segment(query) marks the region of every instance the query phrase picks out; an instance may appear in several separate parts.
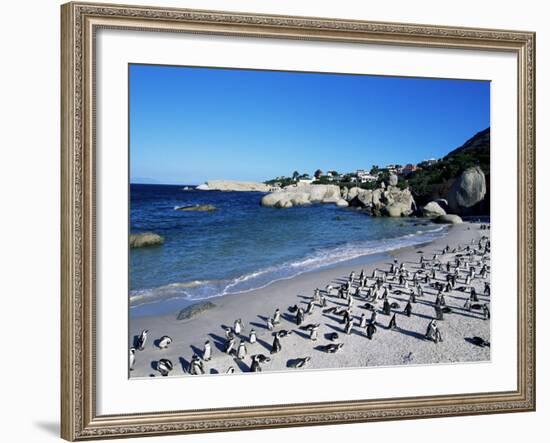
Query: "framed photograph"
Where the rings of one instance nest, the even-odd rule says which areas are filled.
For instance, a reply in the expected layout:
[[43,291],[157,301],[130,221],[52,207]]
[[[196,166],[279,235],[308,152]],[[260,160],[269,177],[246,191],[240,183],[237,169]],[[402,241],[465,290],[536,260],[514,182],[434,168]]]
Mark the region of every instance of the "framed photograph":
[[530,32],[98,4],[75,2],[61,7],[62,27],[62,437],[69,440],[237,430],[535,410],[535,34]]

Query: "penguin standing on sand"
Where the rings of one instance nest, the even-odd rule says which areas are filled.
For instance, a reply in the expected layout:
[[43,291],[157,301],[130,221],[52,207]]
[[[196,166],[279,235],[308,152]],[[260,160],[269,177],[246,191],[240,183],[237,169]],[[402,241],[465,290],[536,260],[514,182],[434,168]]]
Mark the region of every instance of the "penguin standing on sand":
[[351,319],[346,323],[345,330],[346,334],[349,335],[351,334],[353,327],[353,320]]
[[371,313],[370,323],[374,325],[376,324],[377,320],[377,314],[376,310],[373,310],[372,315]]
[[135,358],[136,350],[133,346],[129,350],[129,370],[132,371],[133,371],[135,365],[135,361],[136,357]]
[[251,344],[256,343],[257,339],[256,331],[253,329],[251,329],[249,336],[249,341]]
[[281,316],[279,308],[277,308],[274,313],[273,320],[272,319],[273,324],[277,324],[280,323],[280,318]]
[[231,366],[226,370],[226,374],[233,374],[235,372],[235,368],[232,366]]
[[474,302],[479,302],[479,300],[477,294],[477,293],[474,287],[472,287],[470,293],[470,300]]
[[488,307],[487,304],[483,304],[482,306],[483,312],[484,320],[486,320],[490,319],[490,312]]
[[489,282],[485,282],[484,291],[484,295],[489,296],[490,296],[490,286]]
[[253,372],[260,372],[262,371],[260,363],[256,355],[252,356],[252,363],[250,367],[250,371]]
[[388,326],[388,329],[392,330],[396,330],[397,328],[396,318],[396,314],[393,315]]
[[204,361],[208,361],[210,360],[212,355],[212,351],[211,344],[209,340],[207,340],[204,344],[203,353],[203,357],[202,357]]
[[205,374],[203,364],[199,356],[195,354],[192,358],[191,360],[190,367],[190,374],[193,375],[201,375]]
[[137,350],[142,351],[143,351],[147,340],[147,336],[148,330],[144,329],[146,330],[143,330],[137,340],[136,345]]
[[267,328],[270,331],[274,329],[274,323],[272,318],[267,318],[266,322]]
[[282,350],[280,339],[277,334],[275,334],[272,346],[271,354],[274,354]]
[[226,351],[225,349],[226,354],[230,354],[234,351],[236,339],[233,337],[229,339],[228,339],[226,343]]
[[296,324],[299,326],[303,323],[305,315],[304,310],[301,308],[299,308],[296,314]]
[[316,341],[318,337],[318,333],[319,325],[314,325],[316,326],[311,327],[309,331],[310,331],[310,340],[315,341]]
[[436,316],[437,321],[438,320],[444,320],[443,313],[441,306],[436,304],[434,307]]
[[326,307],[327,305],[327,300],[325,296],[324,295],[320,295],[320,306],[322,307]]
[[243,326],[242,321],[241,319],[237,319],[234,323],[234,328],[235,334],[239,335],[241,333]]
[[314,301],[312,300],[308,303],[305,314],[310,315],[313,313],[314,307]]
[[237,349],[237,358],[241,360],[245,358],[247,353],[247,349],[243,339],[241,341]]
[[362,313],[360,318],[359,327],[362,329],[366,327],[367,321],[365,313]]
[[366,330],[367,338],[370,340],[372,340],[372,338],[377,329],[374,323],[372,322],[367,325]]
[[405,307],[404,312],[407,317],[410,317],[411,315],[412,310],[412,306],[410,301],[408,301],[406,306]]
[[386,301],[385,299],[383,306],[383,313],[386,315],[390,315],[391,311],[391,306],[387,299]]

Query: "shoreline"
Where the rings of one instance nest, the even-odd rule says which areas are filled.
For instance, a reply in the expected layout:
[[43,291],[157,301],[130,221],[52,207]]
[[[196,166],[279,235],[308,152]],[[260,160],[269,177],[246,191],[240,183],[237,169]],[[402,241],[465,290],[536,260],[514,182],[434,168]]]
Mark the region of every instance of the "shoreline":
[[[491,350],[474,346],[465,339],[476,335],[490,341],[490,321],[484,321],[479,311],[463,312],[461,308],[467,296],[455,290],[446,297],[448,305],[455,308],[456,312],[446,315],[444,321],[440,322],[444,341],[438,344],[423,340],[427,324],[434,315],[434,308],[427,302],[436,296],[427,290],[425,297],[414,304],[412,317],[406,317],[401,313],[407,300],[404,295],[390,294],[389,299],[401,305],[397,312],[398,331],[386,330],[390,317],[380,314],[378,331],[372,340],[368,340],[356,326],[350,336],[343,333],[338,316],[322,314],[322,309],[316,306],[312,315],[306,317],[304,324],[321,323],[317,342],[312,342],[306,332],[299,330],[288,311],[288,307],[297,304],[304,307],[312,297],[315,288],[324,289],[327,284],[337,285],[353,270],[358,274],[362,268],[369,277],[375,269],[388,269],[393,258],[406,263],[413,270],[419,259],[418,250],[422,249],[427,259],[447,245],[469,244],[472,238],[476,241],[489,231],[479,230],[479,224],[466,222],[459,225],[452,225],[443,236],[432,241],[365,256],[372,259],[364,263],[342,263],[328,268],[309,271],[289,278],[275,281],[262,288],[206,299],[217,306],[188,320],[177,320],[178,311],[167,315],[132,316],[129,327],[129,346],[133,345],[134,336],[139,334],[142,329],[149,329],[149,339],[145,350],[136,352],[136,364],[131,378],[159,376],[154,364],[161,358],[169,358],[175,367],[170,376],[184,375],[193,354],[201,355],[204,342],[208,339],[212,343],[213,359],[204,364],[206,373],[224,373],[230,365],[238,372],[249,372],[252,355],[261,353],[269,356],[273,339],[271,331],[266,330],[265,321],[278,307],[282,313],[281,324],[275,330],[284,329],[293,331],[292,335],[281,340],[282,351],[274,355],[270,362],[261,366],[264,371],[296,370],[287,368],[293,358],[312,357],[305,370],[410,364],[419,365],[441,363],[489,361]],[[224,329],[232,326],[237,317],[244,321],[243,338],[247,337],[251,327],[257,331],[258,341],[254,344],[247,343],[248,354],[243,362],[223,353]],[[324,336],[336,331],[345,347],[335,355],[322,352],[317,347],[331,343]],[[173,342],[165,351],[156,347],[154,341],[164,335],[172,336]],[[363,312],[370,317],[370,311],[359,308],[365,302],[356,299],[352,314],[356,323]],[[328,307],[343,305],[343,300],[328,296]],[[474,284],[479,295],[484,293],[481,281]],[[480,301],[489,303],[489,298],[480,295]]]

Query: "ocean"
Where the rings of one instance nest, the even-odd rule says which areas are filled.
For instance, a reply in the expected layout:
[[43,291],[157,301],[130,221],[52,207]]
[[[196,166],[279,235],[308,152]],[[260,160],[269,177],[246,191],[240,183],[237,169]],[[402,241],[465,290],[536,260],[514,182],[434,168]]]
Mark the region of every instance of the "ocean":
[[[445,235],[446,227],[414,218],[397,218],[371,217],[363,213],[329,204],[285,209],[266,208],[259,205],[263,193],[184,190],[184,186],[131,184],[130,189],[130,233],[151,231],[163,236],[166,242],[161,246],[130,249],[129,294],[131,316],[138,316],[168,313],[202,300],[248,291],[264,287],[277,280],[291,278],[302,273],[345,264],[351,261],[366,262],[388,251],[401,247],[424,243]],[[218,209],[212,212],[177,211],[176,206],[210,204]]]

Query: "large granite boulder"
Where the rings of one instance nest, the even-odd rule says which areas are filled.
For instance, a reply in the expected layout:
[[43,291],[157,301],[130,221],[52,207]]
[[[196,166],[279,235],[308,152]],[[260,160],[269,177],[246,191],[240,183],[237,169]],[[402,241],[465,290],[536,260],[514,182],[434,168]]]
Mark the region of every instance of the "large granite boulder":
[[287,208],[298,206],[308,205],[314,203],[332,203],[342,205],[342,199],[339,186],[334,185],[292,185],[263,196],[261,200],[261,205],[266,207]]
[[433,201],[431,202],[430,202],[422,208],[422,215],[425,217],[431,217],[429,218],[435,217],[446,214],[446,212],[437,202]]
[[433,219],[434,223],[447,224],[458,224],[463,223],[463,222],[460,216],[452,214],[444,214],[446,215],[441,215]]
[[398,182],[398,176],[395,174],[391,173],[389,176],[389,178],[388,182],[390,186],[397,186]]
[[244,181],[220,180],[210,180],[203,184],[200,185],[194,188],[198,190],[211,191],[215,190],[220,191],[235,191],[244,192],[248,191],[265,192],[270,192],[276,190],[273,186],[264,184],[264,183]]
[[350,206],[364,208],[371,214],[375,216],[380,216],[382,215],[394,217],[409,216],[413,213],[416,207],[414,199],[409,189],[401,190],[396,187],[389,187],[385,189],[381,188],[371,190],[356,188],[351,188],[348,192],[348,201]]
[[475,214],[481,203],[484,199],[487,191],[485,176],[482,170],[477,166],[466,169],[454,182],[449,191],[447,198],[450,211],[462,215],[468,215]]
[[129,239],[129,244],[130,248],[137,248],[155,246],[162,245],[164,242],[164,238],[156,233],[150,232],[143,232],[145,233],[130,234]]

